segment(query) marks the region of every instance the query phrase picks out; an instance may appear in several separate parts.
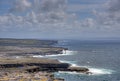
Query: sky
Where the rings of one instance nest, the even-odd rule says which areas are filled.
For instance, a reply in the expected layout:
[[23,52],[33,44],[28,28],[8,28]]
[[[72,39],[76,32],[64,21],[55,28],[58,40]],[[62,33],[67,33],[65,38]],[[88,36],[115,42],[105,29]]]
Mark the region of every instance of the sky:
[[120,0],[0,0],[0,38],[30,38],[49,39],[78,39],[103,38],[120,38]]

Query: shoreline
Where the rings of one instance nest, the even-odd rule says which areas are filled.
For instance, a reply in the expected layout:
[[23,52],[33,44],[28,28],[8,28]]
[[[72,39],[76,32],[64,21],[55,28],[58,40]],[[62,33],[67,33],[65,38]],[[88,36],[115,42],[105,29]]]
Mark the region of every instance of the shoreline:
[[[7,72],[8,74],[5,76],[9,76],[8,75],[10,70],[13,74],[15,71],[19,71],[21,75],[22,73],[27,75],[30,73],[32,75],[31,73],[36,73],[43,72],[43,73],[45,72],[49,74],[52,74],[54,72],[63,71],[67,71],[74,72],[74,71],[82,73],[89,74],[89,69],[84,67],[74,67],[72,66],[68,63],[63,63],[59,61],[54,59],[44,58],[40,58],[30,57],[33,55],[49,56],[52,55],[61,55],[67,50],[68,50],[67,48],[59,47],[52,46],[58,42],[56,41],[50,40],[46,40],[24,39],[0,39],[0,70],[1,68],[0,75],[2,76],[1,74],[3,70],[3,74]],[[22,57],[20,58],[14,58],[16,57]],[[60,80],[61,81],[64,81],[64,79],[63,79]],[[23,72],[27,72],[28,74],[27,74]],[[54,79],[56,78],[54,77],[51,78]],[[59,81],[59,80],[55,80],[56,81]],[[50,77],[49,78],[50,80]]]
[[[7,77],[7,80],[5,81],[8,81],[12,79],[13,76],[15,80],[11,80],[14,81],[15,81],[23,79],[28,81],[30,79],[34,78],[33,79],[35,80],[36,78],[36,75],[39,75],[39,79],[38,77],[37,79],[41,80],[40,79],[41,76],[46,77],[43,79],[47,78],[46,79],[45,81],[49,80],[48,79],[52,81],[57,81],[61,80],[59,81],[64,81],[64,79],[58,78],[58,79],[54,77],[54,72],[64,71],[65,73],[65,71],[74,72],[87,74],[89,73],[89,70],[87,68],[79,67],[71,67],[71,65],[67,63],[62,63],[57,60],[41,58],[35,59],[37,58],[26,58],[18,59],[4,58],[0,58],[0,79],[3,79],[1,80],[6,79],[3,77]],[[31,77],[27,78],[24,77],[29,76],[31,76],[34,75],[32,78]],[[42,75],[44,73],[48,74],[46,75],[48,76]],[[16,75],[16,72],[18,76],[14,76]],[[39,73],[40,73],[42,74],[40,76]],[[52,75],[52,77],[50,76],[49,75]],[[12,74],[14,75],[11,75]]]

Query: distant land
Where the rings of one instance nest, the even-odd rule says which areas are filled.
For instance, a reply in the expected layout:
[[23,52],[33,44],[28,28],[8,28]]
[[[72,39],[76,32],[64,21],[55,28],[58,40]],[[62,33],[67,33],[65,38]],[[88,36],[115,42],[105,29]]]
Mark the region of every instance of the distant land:
[[39,55],[45,55],[58,54],[62,54],[63,49],[64,50],[67,50],[67,48],[57,47],[52,46],[58,43],[56,42],[58,41],[52,40],[45,40],[29,39],[11,39],[7,38],[3,39],[5,38],[0,38],[0,55],[3,56],[24,56]]

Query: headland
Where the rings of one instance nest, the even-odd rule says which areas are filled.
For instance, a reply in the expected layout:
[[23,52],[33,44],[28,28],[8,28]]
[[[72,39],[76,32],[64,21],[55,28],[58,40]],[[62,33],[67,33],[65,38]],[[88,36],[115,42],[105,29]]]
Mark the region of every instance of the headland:
[[[66,63],[62,63],[58,60],[57,59],[41,58],[34,58],[30,56],[35,55],[43,55],[41,56],[57,54],[62,54],[63,50],[67,50],[67,48],[59,47],[55,47],[54,44],[57,44],[57,41],[53,40],[44,40],[26,39],[5,39],[1,38],[0,41],[0,70],[1,68],[0,75],[0,81],[6,78],[7,76],[7,80],[6,81],[13,79],[15,79],[11,81],[18,81],[22,79],[26,79],[21,81],[28,81],[33,78],[35,80],[37,79],[35,77],[37,76],[38,81],[39,81],[41,76],[45,80],[40,80],[43,81],[47,81],[49,79],[51,81],[64,81],[64,79],[56,79],[53,74],[54,72],[63,71],[68,71],[72,72],[74,71],[82,73],[89,74],[89,69],[84,67],[72,67],[70,64]],[[29,76],[29,78],[25,78],[25,76]],[[13,74],[13,76],[11,75],[9,74]],[[14,76],[17,75],[18,73],[18,76]],[[20,77],[21,75],[22,77],[22,78]],[[18,57],[20,58],[15,58]],[[33,74],[33,77],[32,76]]]

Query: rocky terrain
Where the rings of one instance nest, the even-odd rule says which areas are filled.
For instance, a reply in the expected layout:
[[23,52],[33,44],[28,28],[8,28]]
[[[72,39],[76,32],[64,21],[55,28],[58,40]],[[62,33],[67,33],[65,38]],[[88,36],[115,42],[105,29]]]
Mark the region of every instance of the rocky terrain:
[[[30,56],[35,55],[41,55],[45,56],[45,55],[62,54],[63,49],[64,50],[68,50],[65,48],[52,46],[58,42],[56,41],[47,40],[43,40],[25,39],[0,39],[0,81],[64,81],[64,79],[56,79],[53,74],[53,72],[64,71],[74,71],[82,73],[89,74],[89,69],[82,67],[72,67],[70,64],[66,63],[62,63],[57,60],[53,59],[45,58],[34,58]],[[15,58],[18,57],[20,58]],[[27,75],[27,79],[26,77]],[[20,57],[21,56],[23,57]]]
[[64,79],[59,78],[55,78],[53,74],[53,72],[64,71],[72,71],[70,72],[74,71],[87,74],[89,73],[89,70],[87,68],[79,67],[71,67],[71,65],[67,63],[62,63],[57,60],[53,59],[37,58],[16,58],[12,59],[14,58],[10,58],[6,57],[8,58],[0,58],[0,81],[27,81],[31,80],[32,81],[64,81]]
[[20,59],[16,58],[15,59],[9,58],[0,58],[0,68],[17,68],[15,69],[20,68],[21,68],[21,69],[29,72],[42,71],[51,72],[66,71],[73,71],[86,73],[85,72],[87,73],[89,70],[87,68],[77,67],[71,67],[71,65],[67,63],[62,63],[57,60],[50,59],[40,58],[18,58]]
[[64,50],[67,50],[67,48],[57,47],[52,46],[57,43],[57,41],[49,40],[42,40],[28,39],[30,40],[26,39],[0,39],[0,56],[2,57],[6,56],[4,57],[10,57],[14,56],[12,57],[19,56],[25,56],[40,55],[44,56],[47,55],[58,54],[62,54],[63,49]]

